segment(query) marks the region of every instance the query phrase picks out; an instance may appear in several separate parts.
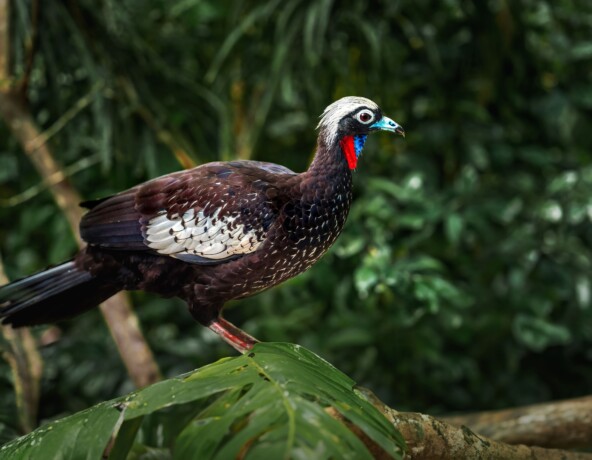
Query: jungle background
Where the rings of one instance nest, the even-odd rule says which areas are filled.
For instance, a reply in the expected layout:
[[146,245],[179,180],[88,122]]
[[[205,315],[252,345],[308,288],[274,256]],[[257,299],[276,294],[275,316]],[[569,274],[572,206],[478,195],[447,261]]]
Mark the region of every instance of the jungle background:
[[[407,130],[406,141],[381,133],[370,137],[355,175],[355,200],[344,232],[332,250],[313,269],[275,289],[229,305],[225,316],[261,340],[295,342],[313,350],[397,409],[439,414],[500,408],[590,394],[592,373],[592,3],[582,0],[533,1],[330,1],[108,0],[18,0],[10,3],[10,75],[0,87],[19,86],[23,102],[71,184],[85,200],[107,196],[148,179],[194,164],[239,158],[273,161],[302,172],[314,153],[317,118],[327,104],[344,95],[369,96]],[[0,122],[0,252],[7,276],[16,279],[72,257],[77,248],[67,220],[5,120]],[[71,321],[34,330],[43,364],[38,420],[41,424],[134,389],[98,309]],[[192,319],[181,302],[134,292],[131,297],[143,331],[163,376],[175,376],[235,352]],[[0,444],[20,434],[10,366],[0,362]]]

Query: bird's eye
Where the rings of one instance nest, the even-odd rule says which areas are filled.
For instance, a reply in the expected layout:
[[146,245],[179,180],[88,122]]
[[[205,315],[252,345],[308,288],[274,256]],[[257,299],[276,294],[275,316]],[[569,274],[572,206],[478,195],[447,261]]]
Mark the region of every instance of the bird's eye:
[[368,124],[372,122],[374,119],[374,114],[370,110],[366,109],[359,111],[355,116],[355,118],[360,122],[364,124]]

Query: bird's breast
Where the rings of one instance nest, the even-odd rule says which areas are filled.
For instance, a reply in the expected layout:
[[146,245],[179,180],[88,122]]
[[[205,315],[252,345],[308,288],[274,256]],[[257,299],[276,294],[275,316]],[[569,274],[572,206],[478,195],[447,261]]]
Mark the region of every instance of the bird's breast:
[[258,272],[261,276],[257,279],[253,280],[251,284],[255,289],[263,289],[279,283],[308,269],[326,252],[335,241],[343,229],[352,202],[351,182],[340,181],[327,186],[311,189],[297,198],[286,203],[281,211],[281,215],[276,228],[271,232],[267,241],[261,247],[263,256],[258,262],[261,268]]

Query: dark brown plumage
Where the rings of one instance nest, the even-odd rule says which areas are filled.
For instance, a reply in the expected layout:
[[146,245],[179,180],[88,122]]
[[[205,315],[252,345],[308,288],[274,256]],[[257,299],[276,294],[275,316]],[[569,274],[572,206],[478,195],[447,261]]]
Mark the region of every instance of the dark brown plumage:
[[334,242],[343,228],[351,203],[352,170],[355,166],[366,136],[370,131],[381,129],[403,134],[402,127],[382,115],[378,105],[367,99],[348,96],[327,107],[319,124],[319,136],[315,158],[306,172],[298,174],[275,164],[252,161],[217,162],[160,177],[108,198],[84,203],[90,210],[80,222],[81,237],[89,244],[69,262],[0,288],[0,315],[5,323],[16,327],[51,322],[76,315],[95,306],[120,290],[143,290],[169,297],[177,296],[185,300],[194,318],[214,331],[242,353],[250,348],[256,340],[222,318],[220,314],[225,301],[246,297],[275,285],[306,270],[319,259]]

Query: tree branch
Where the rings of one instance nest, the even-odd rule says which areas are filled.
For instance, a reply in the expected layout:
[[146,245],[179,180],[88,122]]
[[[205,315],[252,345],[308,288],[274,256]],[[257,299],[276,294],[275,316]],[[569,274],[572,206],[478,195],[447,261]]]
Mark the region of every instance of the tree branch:
[[[483,436],[483,429],[477,435],[471,427],[453,425],[452,418],[447,418],[446,422],[424,414],[399,412],[387,406],[371,391],[360,386],[356,389],[395,425],[405,439],[408,448],[406,459],[423,460],[438,458],[443,460],[499,459],[562,460],[592,460],[592,454],[553,449],[560,446],[571,447],[554,437],[555,444],[548,443],[544,448],[539,446],[533,447],[523,437],[518,446]],[[360,432],[356,432],[377,459],[389,458]],[[552,403],[537,406],[563,406],[567,409],[567,402]],[[570,401],[572,407],[588,397]],[[344,419],[334,410],[332,414],[336,419]],[[554,427],[564,433],[563,427],[556,423]],[[586,407],[580,407],[580,414],[589,411]],[[528,432],[526,423],[523,427],[523,433]],[[355,430],[348,421],[344,421],[351,429]],[[465,423],[459,417],[454,421]],[[589,433],[590,427],[585,428]],[[533,428],[537,427],[536,422]]]
[[[47,182],[52,194],[68,220],[78,243],[83,245],[78,230],[78,224],[83,212],[77,204],[81,201],[78,194],[69,182],[55,160],[46,143],[40,141],[42,134],[34,122],[30,114],[16,94],[8,91],[0,92],[0,115],[6,122],[14,135],[20,143],[25,153],[34,165],[43,179]],[[125,295],[121,293],[103,303],[100,307],[130,376],[136,386],[141,387],[154,382],[160,378],[158,367],[139,327],[137,319],[130,306]],[[55,177],[62,177],[58,182]]]
[[581,398],[533,405],[496,411],[492,411],[441,418],[444,422],[459,426],[464,425],[477,432],[495,440],[513,444],[524,444],[558,448],[579,448],[592,446],[592,395]]
[[10,32],[9,28],[10,20],[10,0],[0,0],[0,90],[7,88],[10,76]]
[[[381,403],[379,409],[399,431],[405,440],[407,446],[405,460],[429,460],[433,459],[446,460],[502,459],[525,460],[592,460],[592,454],[589,454],[521,445],[512,445],[492,440],[476,434],[466,427],[458,427],[448,424],[428,415],[417,413],[398,412]],[[331,416],[345,424],[366,446],[376,460],[383,460],[392,459],[391,455],[385,451],[371,439],[358,427],[345,418],[335,408],[331,407],[326,410]],[[376,406],[376,401],[372,401]]]
[[[34,337],[28,329],[14,330],[12,328],[0,326],[0,331],[7,343],[3,355],[11,367],[15,392],[17,412],[20,427],[23,432],[29,432],[36,428],[39,397],[40,382],[43,366],[41,357],[37,349]],[[10,88],[10,67],[11,63],[10,52],[10,0],[0,0],[0,91]],[[8,282],[0,260],[0,283],[4,284]]]
[[9,326],[0,326],[1,331],[7,345],[2,354],[11,367],[19,425],[23,433],[28,433],[37,427],[37,419],[40,391],[40,384],[43,368],[43,363],[34,338],[29,328],[14,329]]
[[391,409],[390,419],[406,440],[408,449],[406,458],[415,460],[436,458],[441,459],[469,460],[478,459],[549,460],[577,460],[592,459],[592,454],[575,452],[522,445],[512,445],[492,440],[477,434],[465,427],[458,427],[445,423],[427,415],[416,413],[399,413]]
[[[43,367],[43,363],[37,348],[35,340],[29,329],[25,328],[16,330],[8,326],[0,326],[0,330],[6,341],[7,346],[2,354],[11,367],[13,378],[13,384],[15,391],[17,412],[20,426],[23,433],[27,433],[36,428],[40,388],[40,381]],[[6,284],[8,280],[4,272],[2,263],[0,260],[0,284]]]

